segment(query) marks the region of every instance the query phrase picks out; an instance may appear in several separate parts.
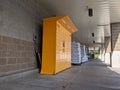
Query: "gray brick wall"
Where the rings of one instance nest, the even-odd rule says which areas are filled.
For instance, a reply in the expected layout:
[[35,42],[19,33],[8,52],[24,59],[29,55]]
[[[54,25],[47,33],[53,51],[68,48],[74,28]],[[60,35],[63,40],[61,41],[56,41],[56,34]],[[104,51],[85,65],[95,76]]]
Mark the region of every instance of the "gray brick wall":
[[36,63],[34,55],[33,44],[33,33],[38,31],[39,30],[39,26],[42,22],[42,18],[47,17],[49,16],[47,12],[41,5],[36,2],[40,0],[0,0],[0,75],[2,75],[20,71],[25,70],[31,69],[36,67]]

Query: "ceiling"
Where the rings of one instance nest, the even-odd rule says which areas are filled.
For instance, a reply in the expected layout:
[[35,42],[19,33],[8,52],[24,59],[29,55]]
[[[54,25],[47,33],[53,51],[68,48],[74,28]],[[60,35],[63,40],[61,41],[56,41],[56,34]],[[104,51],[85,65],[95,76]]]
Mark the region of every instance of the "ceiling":
[[[98,44],[100,43],[104,43],[104,37],[106,36],[110,36],[110,23],[113,22],[120,22],[120,0],[63,0],[37,0],[37,3],[43,7],[51,16],[54,15],[60,16],[61,15],[68,15],[71,19],[75,25],[78,29],[78,32],[74,33],[73,36],[73,40],[77,40],[81,42],[81,43],[88,44],[93,44],[93,41]],[[91,17],[88,16],[88,8],[92,8],[93,10],[93,16]],[[92,33],[94,33],[95,36],[93,38],[91,34]]]

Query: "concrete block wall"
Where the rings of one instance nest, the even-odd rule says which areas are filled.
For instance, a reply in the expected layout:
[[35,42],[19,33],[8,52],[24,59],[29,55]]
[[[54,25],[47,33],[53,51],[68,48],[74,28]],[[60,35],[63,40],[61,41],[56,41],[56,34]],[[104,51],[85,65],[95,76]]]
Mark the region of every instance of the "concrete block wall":
[[33,33],[37,32],[42,21],[42,17],[43,19],[45,15],[47,17],[49,16],[46,10],[39,5],[41,4],[38,4],[37,0],[0,0],[0,76],[16,72],[20,72],[22,71],[31,69],[36,68],[36,62],[34,54],[33,37]]
[[10,73],[17,72],[22,70],[26,70],[36,68],[36,61],[34,57],[33,47],[34,47],[32,42],[24,40],[13,38],[5,36],[0,36],[0,74],[3,75],[1,74],[6,74],[12,72]]
[[112,59],[112,66],[115,67],[120,67],[120,23],[112,23],[111,26],[112,40],[112,57],[111,55]]

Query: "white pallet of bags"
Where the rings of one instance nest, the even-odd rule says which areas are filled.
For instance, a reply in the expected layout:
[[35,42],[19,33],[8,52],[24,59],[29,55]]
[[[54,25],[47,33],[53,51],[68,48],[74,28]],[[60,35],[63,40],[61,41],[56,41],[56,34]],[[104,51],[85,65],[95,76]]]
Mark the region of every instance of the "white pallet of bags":
[[72,42],[72,64],[80,64],[81,62],[81,56],[80,43]]
[[88,58],[86,48],[84,44],[82,47],[81,45],[81,55],[82,59],[81,57],[82,61],[83,62],[87,62],[88,60]]

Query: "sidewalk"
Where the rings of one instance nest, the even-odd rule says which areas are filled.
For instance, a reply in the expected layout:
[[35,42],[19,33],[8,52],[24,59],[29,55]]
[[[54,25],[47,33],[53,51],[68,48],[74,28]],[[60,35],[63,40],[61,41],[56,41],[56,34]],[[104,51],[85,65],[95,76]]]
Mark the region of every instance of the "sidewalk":
[[98,60],[96,60],[86,63],[80,67],[80,70],[77,77],[73,80],[71,85],[68,90],[120,90],[120,68],[111,68],[102,62]]
[[79,71],[80,67],[81,66],[73,66],[73,67],[63,71],[55,75],[40,75],[39,73],[35,73],[19,79],[9,81],[2,83],[0,83],[0,90],[63,90],[67,88],[71,83],[74,78],[75,78]]
[[93,61],[92,61],[85,63],[80,66],[73,66],[73,67],[63,71],[55,75],[41,75],[38,73],[34,73],[15,80],[12,80],[5,82],[0,83],[0,90],[120,90],[120,69],[112,69],[100,61],[99,60],[95,60]]

